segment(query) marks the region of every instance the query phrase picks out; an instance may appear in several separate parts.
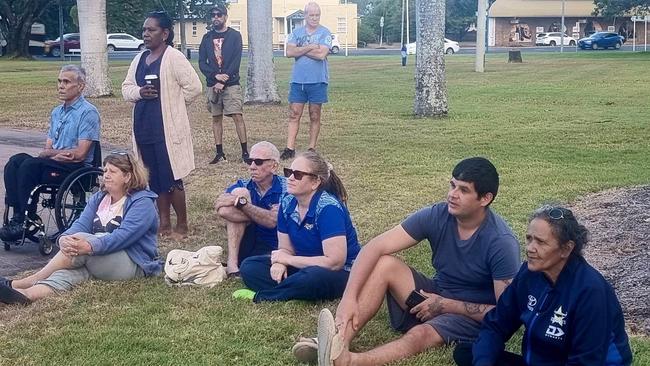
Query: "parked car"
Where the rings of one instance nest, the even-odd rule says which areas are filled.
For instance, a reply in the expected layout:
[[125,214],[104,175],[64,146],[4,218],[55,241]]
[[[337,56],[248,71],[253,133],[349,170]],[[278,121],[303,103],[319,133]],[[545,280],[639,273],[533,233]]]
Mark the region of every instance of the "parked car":
[[[69,33],[63,35],[64,53],[69,53],[71,49],[80,49],[80,37],[79,33]],[[45,41],[44,54],[48,56],[60,57],[60,37],[57,37],[55,40]]]
[[107,48],[108,52],[112,52],[116,50],[138,50],[142,51],[145,48],[143,40],[137,38],[131,35],[124,33],[108,33],[107,36]]
[[[558,32],[551,32],[549,33],[540,33],[536,35],[536,40],[535,44],[538,45],[555,46],[561,44],[562,40],[562,33]],[[564,35],[564,45],[575,46],[576,44],[576,39],[565,34]]]
[[607,48],[620,49],[622,45],[625,41],[625,38],[613,32],[596,32],[590,36],[582,39],[578,40],[578,46],[582,49],[591,49],[596,50],[600,48],[607,49]]
[[340,43],[336,34],[331,34],[332,40],[332,44],[330,49],[330,53],[335,54],[337,54],[340,50]]
[[[446,38],[444,40],[444,52],[447,54],[453,54],[459,51],[460,47],[458,42],[450,40]],[[407,50],[407,54],[416,54],[416,42],[413,42],[406,45]]]

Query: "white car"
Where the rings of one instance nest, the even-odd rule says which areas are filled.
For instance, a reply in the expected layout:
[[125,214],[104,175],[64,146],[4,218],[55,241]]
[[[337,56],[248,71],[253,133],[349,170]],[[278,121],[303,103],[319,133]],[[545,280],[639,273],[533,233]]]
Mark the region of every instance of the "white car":
[[116,50],[144,50],[144,44],[143,40],[137,38],[131,35],[124,33],[108,33],[107,36],[107,48],[108,52],[112,52]]
[[[444,52],[447,54],[453,54],[459,51],[460,49],[459,43],[445,38],[444,41]],[[406,45],[407,53],[408,54],[416,54],[416,42],[413,42]]]
[[[547,33],[537,33],[536,38],[535,44],[540,45],[555,46],[560,44],[562,37],[562,33],[558,32],[551,32]],[[576,46],[576,39],[565,34],[564,35],[564,45],[572,46]]]

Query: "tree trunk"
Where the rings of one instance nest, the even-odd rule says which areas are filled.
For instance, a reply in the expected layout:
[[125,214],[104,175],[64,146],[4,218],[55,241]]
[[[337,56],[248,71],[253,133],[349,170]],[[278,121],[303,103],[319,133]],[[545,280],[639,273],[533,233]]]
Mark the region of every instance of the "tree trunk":
[[29,50],[29,43],[31,35],[31,27],[33,23],[55,0],[11,0],[7,2],[6,0],[0,0],[0,26],[7,43],[6,48],[7,56],[13,58],[31,58]]
[[445,8],[445,0],[416,0],[417,53],[416,57],[415,96],[414,114],[419,117],[447,116],[448,108],[445,71],[444,52]]
[[108,76],[108,62],[106,30],[106,0],[77,0],[78,15],[80,32],[81,54],[81,65],[85,68],[87,75],[86,88],[85,86],[84,95],[94,97],[112,95],[112,87],[110,79]]
[[275,79],[273,59],[272,19],[272,3],[268,0],[248,0],[247,5],[248,18],[247,19],[249,52],[248,53],[248,62],[247,82],[245,98],[245,104],[280,104],[280,98],[277,91]]

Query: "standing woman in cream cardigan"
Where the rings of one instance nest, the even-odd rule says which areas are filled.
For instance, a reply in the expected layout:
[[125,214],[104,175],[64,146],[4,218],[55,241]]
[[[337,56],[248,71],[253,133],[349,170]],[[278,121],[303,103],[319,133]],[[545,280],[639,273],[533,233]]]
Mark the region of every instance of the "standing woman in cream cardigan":
[[[130,66],[126,78],[122,84],[122,93],[125,100],[134,103],[133,118],[133,130],[134,150],[140,154],[145,165],[150,170],[149,181],[150,189],[158,195],[157,205],[160,217],[160,234],[179,239],[186,237],[188,232],[186,200],[182,178],[186,177],[195,167],[192,139],[187,110],[187,105],[201,94],[202,86],[197,73],[182,53],[172,47],[174,35],[172,21],[165,12],[151,12],[147,17],[143,26],[143,37],[146,50],[135,57]],[[176,227],[172,230],[170,214],[173,206],[177,219]]]

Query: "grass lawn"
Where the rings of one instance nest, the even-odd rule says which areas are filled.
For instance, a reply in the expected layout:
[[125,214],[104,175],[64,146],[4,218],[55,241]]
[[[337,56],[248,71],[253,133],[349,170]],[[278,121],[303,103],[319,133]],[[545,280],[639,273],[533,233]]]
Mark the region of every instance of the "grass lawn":
[[[349,205],[362,243],[393,226],[417,208],[444,198],[453,165],[466,156],[481,155],[493,160],[501,175],[501,189],[493,206],[522,238],[528,214],[541,203],[551,201],[568,203],[585,194],[609,188],[646,184],[650,181],[649,114],[650,54],[619,52],[584,52],[559,54],[524,54],[524,64],[506,64],[507,54],[489,55],[486,74],[473,73],[474,58],[463,54],[446,57],[450,115],[443,119],[416,119],[411,116],[414,91],[413,67],[399,67],[399,57],[332,57],[330,102],[324,109],[319,148],[342,177],[351,197]],[[88,283],[67,294],[24,308],[0,307],[0,365],[72,364],[77,365],[183,364],[274,365],[295,364],[289,349],[298,335],[314,336],[318,312],[323,306],[335,310],[337,302],[311,304],[296,302],[257,305],[230,299],[232,291],[242,286],[240,282],[227,282],[211,290],[168,288],[160,278],[124,283]],[[186,181],[192,228],[190,238],[183,242],[162,241],[162,252],[175,248],[193,249],[210,244],[225,245],[225,225],[212,212],[212,200],[231,182],[245,173],[233,124],[225,120],[224,145],[229,162],[208,166],[214,151],[210,118],[202,97],[191,108],[197,169]],[[59,62],[0,62],[0,126],[45,130],[50,109],[56,104],[55,79]],[[130,144],[131,106],[122,101],[119,89],[129,64],[115,62],[110,65],[116,97],[92,100],[101,111],[103,140],[126,147]],[[285,144],[287,103],[280,106],[244,108],[250,143],[267,139],[282,149]],[[398,336],[388,328],[386,312],[382,310],[354,343],[355,350],[365,350]],[[432,273],[428,245],[424,243],[401,254],[408,263],[428,274]],[[399,365],[452,365],[449,349],[425,353]],[[631,339],[637,365],[650,365],[650,339],[636,336]],[[285,101],[291,60],[275,59],[281,96]],[[304,117],[297,149],[307,148],[307,121]]]

